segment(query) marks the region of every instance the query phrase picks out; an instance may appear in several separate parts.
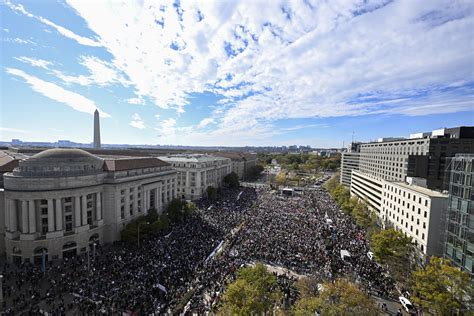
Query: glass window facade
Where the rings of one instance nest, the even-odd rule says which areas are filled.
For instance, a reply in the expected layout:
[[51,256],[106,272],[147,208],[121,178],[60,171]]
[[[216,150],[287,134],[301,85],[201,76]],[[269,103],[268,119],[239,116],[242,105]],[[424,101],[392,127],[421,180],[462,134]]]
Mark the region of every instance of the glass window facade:
[[446,230],[446,238],[444,250],[444,256],[452,261],[453,264],[467,271],[474,277],[473,270],[474,234],[474,212],[473,167],[474,155],[470,154],[458,154],[451,162],[451,171],[449,189],[449,200]]

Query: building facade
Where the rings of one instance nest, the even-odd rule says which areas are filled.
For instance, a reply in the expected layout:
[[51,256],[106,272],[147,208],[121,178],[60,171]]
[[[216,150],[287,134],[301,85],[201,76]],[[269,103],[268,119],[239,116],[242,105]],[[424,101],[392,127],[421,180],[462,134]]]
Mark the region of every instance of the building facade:
[[232,166],[231,159],[222,157],[199,154],[176,154],[178,155],[160,156],[159,159],[169,163],[177,172],[177,196],[184,199],[193,200],[199,199],[205,193],[208,186],[216,188],[220,187],[225,176],[232,172]]
[[453,264],[470,273],[471,277],[474,277],[473,268],[474,238],[474,172],[473,168],[474,162],[474,155],[459,154],[451,160],[451,171],[449,187],[449,200],[448,211],[446,221],[446,237],[444,249],[444,256],[452,261]]
[[220,152],[215,155],[222,157],[231,159],[231,171],[236,173],[239,177],[240,180],[244,180],[251,168],[256,166],[257,161],[257,157],[255,154],[239,152]]
[[424,262],[428,256],[442,256],[442,245],[444,240],[442,232],[445,225],[445,221],[444,216],[448,200],[448,196],[439,192],[418,186],[400,182],[395,182],[383,181],[382,208],[382,218],[386,227],[392,227],[397,230],[401,231],[407,236],[411,237],[418,251],[419,257]]
[[125,225],[139,216],[145,215],[151,207],[161,211],[176,194],[176,171],[167,163],[155,158],[108,157],[104,159],[79,149],[49,149],[19,162],[19,166],[9,173],[4,173],[4,205],[5,249],[7,260],[15,263],[28,262],[39,262],[44,255],[49,260],[59,259],[87,252],[93,243],[110,243],[120,238],[120,231]]
[[344,152],[341,156],[341,166],[340,183],[344,185],[345,187],[350,188],[351,184],[351,180],[352,172],[354,169],[355,171],[359,170],[360,153],[358,152]]
[[382,213],[382,202],[383,180],[369,174],[366,174],[362,172],[353,170],[351,176],[351,180],[350,191],[351,195],[356,196],[360,199],[365,201],[371,210],[375,211],[378,216],[380,217]]

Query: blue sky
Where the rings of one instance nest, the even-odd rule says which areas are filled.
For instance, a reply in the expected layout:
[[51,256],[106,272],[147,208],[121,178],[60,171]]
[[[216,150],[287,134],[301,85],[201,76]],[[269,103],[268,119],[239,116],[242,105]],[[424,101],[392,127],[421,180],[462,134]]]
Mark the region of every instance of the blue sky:
[[101,114],[102,143],[245,146],[250,145],[311,145],[315,147],[341,146],[351,140],[354,131],[355,139],[365,141],[384,136],[407,136],[411,133],[461,125],[474,125],[474,1],[392,1],[382,0],[300,1],[258,0],[228,1],[102,1],[70,0],[14,1],[0,0],[1,28],[1,113],[0,140],[19,138],[25,141],[54,141],[61,139],[87,143],[92,141],[92,114],[97,107]]

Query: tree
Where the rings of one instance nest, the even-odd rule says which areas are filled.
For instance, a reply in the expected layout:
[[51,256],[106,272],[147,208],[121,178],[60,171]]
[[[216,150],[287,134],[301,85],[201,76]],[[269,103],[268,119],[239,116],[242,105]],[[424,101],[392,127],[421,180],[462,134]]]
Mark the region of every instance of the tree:
[[374,226],[376,222],[376,220],[372,213],[369,209],[367,203],[365,202],[358,201],[352,211],[352,215],[355,219],[357,224],[358,225],[362,227],[367,228]]
[[148,213],[143,219],[143,221],[151,223],[152,223],[159,219],[159,215],[156,209],[155,208],[151,208],[148,212]]
[[282,185],[286,184],[286,179],[287,177],[286,172],[281,172],[277,174],[275,178],[275,183],[278,185]]
[[175,223],[183,221],[185,218],[187,213],[186,207],[187,209],[186,201],[185,201],[181,199],[175,198],[168,204],[167,211],[168,216],[171,221],[171,222]]
[[339,174],[337,174],[337,175],[333,177],[324,184],[324,186],[328,191],[332,196],[334,190],[336,189],[339,184]]
[[225,176],[223,180],[224,184],[230,188],[237,189],[235,188],[239,188],[240,184],[239,183],[239,179],[238,175],[234,172],[231,172],[231,173]]
[[216,189],[213,187],[212,186],[208,186],[206,190],[207,196],[210,200],[216,200],[218,196],[217,189]]
[[293,310],[295,315],[314,315],[316,311],[320,311],[322,315],[377,315],[377,309],[372,299],[359,289],[357,285],[341,278],[332,283],[323,283],[321,293],[317,296],[311,297],[302,297],[295,305]]
[[[251,180],[257,179],[261,174],[263,172],[264,168],[262,165],[258,164],[259,165],[252,166],[249,168],[245,176],[246,179]],[[271,162],[271,157],[270,159],[270,164]]]
[[223,305],[219,312],[222,315],[261,315],[272,310],[281,297],[281,293],[276,288],[276,277],[267,271],[266,267],[259,262],[255,267],[247,267],[240,269],[237,273],[237,279],[226,288],[223,298]]
[[433,310],[435,314],[444,315],[454,315],[469,309],[470,299],[474,298],[474,292],[470,278],[468,273],[452,266],[449,260],[436,257],[431,257],[428,265],[424,268],[419,268],[412,274],[411,278],[412,290],[413,294],[412,298],[413,302],[419,304],[424,308]]
[[341,184],[339,184],[335,189],[332,194],[332,195],[336,202],[340,205],[342,205],[350,200],[350,191]]
[[318,296],[319,292],[319,284],[318,279],[314,276],[307,276],[309,277],[304,277],[300,279],[296,282],[296,286],[299,291],[301,297],[313,297]]
[[371,244],[376,260],[382,264],[386,264],[394,278],[401,282],[405,282],[407,279],[413,265],[414,246],[410,237],[405,236],[402,232],[390,229],[375,232],[371,237]]

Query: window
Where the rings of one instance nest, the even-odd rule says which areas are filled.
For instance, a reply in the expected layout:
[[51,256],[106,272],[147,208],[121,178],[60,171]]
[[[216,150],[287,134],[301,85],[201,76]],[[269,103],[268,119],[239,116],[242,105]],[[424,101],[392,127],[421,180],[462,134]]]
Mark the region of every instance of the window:
[[424,212],[424,217],[427,218],[427,211]]

